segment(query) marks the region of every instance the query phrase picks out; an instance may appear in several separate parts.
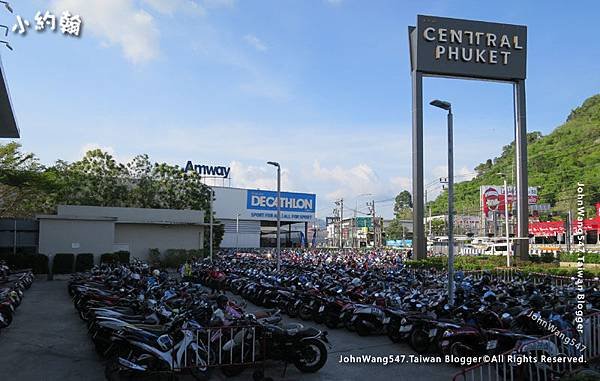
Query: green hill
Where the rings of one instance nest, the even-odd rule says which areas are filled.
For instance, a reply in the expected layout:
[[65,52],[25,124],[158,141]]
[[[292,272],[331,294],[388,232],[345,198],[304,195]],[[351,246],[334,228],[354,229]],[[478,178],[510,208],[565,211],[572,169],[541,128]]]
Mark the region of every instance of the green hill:
[[[591,215],[595,202],[600,202],[600,94],[587,99],[582,105],[571,112],[565,123],[546,136],[538,132],[528,133],[528,170],[530,186],[539,186],[539,202],[552,204],[554,212],[564,213],[575,205],[576,186],[577,182],[585,183],[586,205]],[[461,214],[465,213],[477,214],[479,209],[479,189],[481,185],[502,185],[502,179],[498,176],[499,172],[506,173],[510,181],[513,172],[514,150],[514,142],[503,148],[501,155],[475,167],[478,176],[469,181],[460,182],[455,185],[455,211]],[[430,203],[433,214],[445,214],[447,210],[447,190]]]

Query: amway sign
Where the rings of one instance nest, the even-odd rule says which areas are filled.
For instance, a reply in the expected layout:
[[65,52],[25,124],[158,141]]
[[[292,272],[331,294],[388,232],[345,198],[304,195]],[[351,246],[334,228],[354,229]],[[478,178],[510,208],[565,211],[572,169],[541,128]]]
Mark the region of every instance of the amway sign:
[[[316,206],[316,195],[312,194],[281,192],[281,211],[290,212],[295,212],[314,213]],[[273,191],[251,190],[247,190],[247,209],[260,210],[266,210],[273,211],[277,210],[277,192]]]
[[208,176],[228,178],[230,171],[231,167],[219,166],[213,166],[193,164],[192,161],[188,161],[185,167],[185,172],[192,171],[196,172],[202,176]]

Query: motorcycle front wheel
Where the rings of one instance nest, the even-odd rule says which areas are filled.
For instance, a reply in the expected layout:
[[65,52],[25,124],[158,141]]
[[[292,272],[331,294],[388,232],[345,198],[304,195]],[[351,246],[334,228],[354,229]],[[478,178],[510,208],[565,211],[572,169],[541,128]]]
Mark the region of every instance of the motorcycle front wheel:
[[291,303],[287,309],[287,315],[292,318],[294,318],[298,316],[298,307],[295,305]]
[[321,369],[325,364],[327,360],[327,350],[325,346],[321,341],[314,339],[310,339],[302,342],[302,346],[297,352],[301,355],[294,360],[294,364],[297,369],[304,373],[314,373]]
[[411,333],[410,340],[410,345],[416,352],[420,354],[424,354],[429,349],[430,343],[428,332],[422,329],[416,329]]
[[388,337],[392,342],[397,343],[401,341],[402,337],[399,331],[400,327],[398,324],[392,324],[387,326],[386,331]]

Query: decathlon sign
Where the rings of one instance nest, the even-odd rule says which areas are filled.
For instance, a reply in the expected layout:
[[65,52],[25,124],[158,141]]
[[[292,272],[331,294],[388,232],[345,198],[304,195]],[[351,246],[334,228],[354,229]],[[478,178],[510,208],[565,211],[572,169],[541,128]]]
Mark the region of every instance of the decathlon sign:
[[[316,206],[316,196],[312,194],[281,192],[281,211],[288,212],[295,212],[314,213]],[[277,192],[273,191],[251,190],[247,190],[247,209],[275,211],[277,210]]]
[[192,171],[196,171],[200,176],[206,176],[228,178],[230,171],[230,167],[220,166],[198,165],[199,164],[193,165],[192,161],[188,161],[185,167],[185,172]]
[[416,56],[412,57],[418,71],[425,73],[446,76],[457,76],[504,80],[526,79],[526,58],[527,30],[525,26],[419,15],[417,22],[416,44],[412,45],[417,48]]

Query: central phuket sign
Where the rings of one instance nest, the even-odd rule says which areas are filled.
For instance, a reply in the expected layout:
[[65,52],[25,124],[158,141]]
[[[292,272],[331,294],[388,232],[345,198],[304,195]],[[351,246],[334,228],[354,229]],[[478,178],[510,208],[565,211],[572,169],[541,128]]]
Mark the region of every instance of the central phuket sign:
[[418,15],[416,33],[411,33],[411,51],[416,47],[417,53],[411,52],[413,68],[416,63],[416,70],[432,75],[451,76],[504,80],[526,79],[526,60],[527,30],[525,26]]
[[[281,192],[281,211],[292,212],[314,213],[316,206],[316,196],[312,194]],[[277,192],[273,191],[251,190],[247,190],[247,209],[275,211],[277,210]]]

